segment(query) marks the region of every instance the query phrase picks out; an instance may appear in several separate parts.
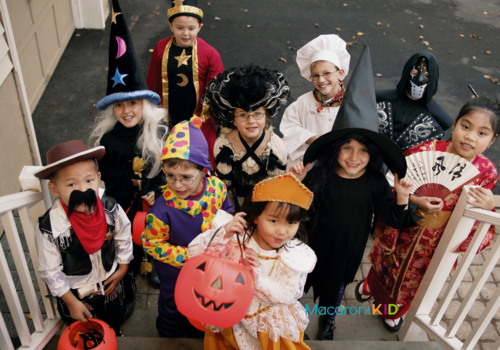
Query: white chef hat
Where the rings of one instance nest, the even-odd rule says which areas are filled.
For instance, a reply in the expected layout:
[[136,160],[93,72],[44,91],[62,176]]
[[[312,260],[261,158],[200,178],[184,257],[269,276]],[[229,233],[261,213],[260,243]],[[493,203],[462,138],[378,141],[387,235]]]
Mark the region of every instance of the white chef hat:
[[311,76],[310,65],[314,62],[322,60],[331,62],[339,68],[344,70],[344,74],[338,78],[341,80],[347,76],[349,68],[350,56],[346,49],[346,42],[337,35],[333,34],[329,35],[321,35],[308,43],[297,51],[297,58],[296,60],[302,76],[311,81]]

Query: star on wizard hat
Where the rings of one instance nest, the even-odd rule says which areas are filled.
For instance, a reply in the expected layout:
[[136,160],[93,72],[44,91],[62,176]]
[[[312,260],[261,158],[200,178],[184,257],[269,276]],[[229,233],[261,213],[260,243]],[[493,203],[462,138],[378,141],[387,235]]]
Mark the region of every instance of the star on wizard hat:
[[196,18],[201,21],[203,20],[203,11],[198,7],[197,0],[172,0],[172,7],[167,11],[167,15],[170,22],[175,18],[182,15],[187,16],[191,16]]
[[147,99],[155,105],[159,104],[160,100],[159,95],[148,89],[137,58],[130,33],[123,14],[119,5],[118,0],[112,0],[112,7],[111,34],[110,36],[109,55],[108,83],[105,97],[97,103],[96,107],[100,110],[104,110],[110,105],[117,102],[142,99]]
[[326,145],[348,135],[353,134],[361,135],[373,141],[384,152],[384,162],[393,173],[397,173],[400,179],[405,176],[407,168],[405,157],[399,146],[386,136],[379,134],[378,123],[378,115],[376,104],[371,63],[369,47],[365,46],[353,72],[341,106],[331,132],[325,134],[320,137],[311,144],[305,153],[303,163],[307,164],[316,160],[319,155],[321,149]]

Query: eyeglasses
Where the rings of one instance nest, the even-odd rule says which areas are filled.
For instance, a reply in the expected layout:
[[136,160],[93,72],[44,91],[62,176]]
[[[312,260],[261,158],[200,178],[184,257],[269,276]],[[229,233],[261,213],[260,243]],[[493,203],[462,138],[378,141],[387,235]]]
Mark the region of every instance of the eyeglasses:
[[265,117],[266,113],[261,112],[257,112],[253,114],[245,113],[241,113],[235,116],[235,118],[242,122],[247,121],[250,116],[251,116],[256,120],[260,120]]
[[185,177],[180,179],[176,179],[173,175],[166,175],[166,180],[168,184],[173,185],[177,181],[184,185],[192,185],[197,179],[202,172],[203,170],[202,168],[195,178],[193,178]]
[[325,77],[323,78],[327,79],[331,78],[333,74],[339,71],[340,70],[337,70],[333,72],[327,72],[323,74],[316,74],[311,76],[312,81],[316,81],[320,79],[320,77]]

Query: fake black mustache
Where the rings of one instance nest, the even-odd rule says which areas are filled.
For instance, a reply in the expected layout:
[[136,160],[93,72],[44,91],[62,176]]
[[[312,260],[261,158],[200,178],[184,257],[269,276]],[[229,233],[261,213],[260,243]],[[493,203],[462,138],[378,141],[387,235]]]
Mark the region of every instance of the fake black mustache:
[[95,191],[90,188],[84,192],[77,190],[75,190],[71,193],[68,206],[68,217],[74,211],[82,204],[85,204],[89,209],[97,206],[97,197]]

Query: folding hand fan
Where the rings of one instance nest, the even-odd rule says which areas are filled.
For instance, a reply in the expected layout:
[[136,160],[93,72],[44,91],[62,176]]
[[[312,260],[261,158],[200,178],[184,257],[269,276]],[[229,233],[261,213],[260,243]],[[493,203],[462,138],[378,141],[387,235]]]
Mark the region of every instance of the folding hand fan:
[[420,197],[426,196],[433,197],[438,197],[443,199],[456,189],[473,180],[480,175],[479,170],[471,163],[465,159],[457,155],[445,152],[435,151],[429,151],[416,153],[406,157],[408,168],[407,174],[413,181],[412,193]]

